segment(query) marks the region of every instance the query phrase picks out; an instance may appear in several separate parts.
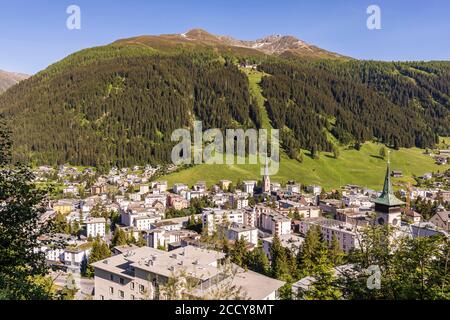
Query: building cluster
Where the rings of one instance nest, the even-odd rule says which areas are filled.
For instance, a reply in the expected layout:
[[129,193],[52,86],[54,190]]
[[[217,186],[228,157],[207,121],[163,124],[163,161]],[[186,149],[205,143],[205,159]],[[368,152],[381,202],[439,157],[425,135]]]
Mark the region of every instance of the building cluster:
[[[327,197],[319,185],[302,186],[292,181],[284,185],[271,181],[267,170],[260,183],[256,181],[245,181],[233,188],[230,180],[221,180],[217,185],[209,186],[201,180],[192,186],[180,183],[169,186],[165,181],[151,181],[156,168],[113,169],[106,175],[98,175],[87,169],[82,172],[63,166],[57,170],[47,167],[39,167],[37,179],[44,182],[47,177],[56,176],[65,181],[64,195],[70,194],[74,196],[52,201],[46,213],[41,216],[41,220],[51,220],[57,215],[64,216],[68,224],[78,223],[82,230],[76,235],[61,234],[40,238],[41,247],[36,249],[45,252],[48,262],[54,266],[73,272],[79,272],[88,264],[94,238],[99,237],[109,245],[113,236],[111,226],[137,241],[144,239],[143,247],[113,248],[113,257],[94,263],[95,273],[95,299],[163,299],[160,289],[166,285],[169,277],[183,270],[197,281],[192,296],[210,296],[216,287],[228,280],[243,288],[251,299],[276,299],[283,283],[249,271],[239,270],[236,277],[228,279],[221,268],[224,254],[206,249],[203,237],[219,235],[232,243],[244,238],[250,251],[260,245],[269,259],[273,241],[276,236],[282,245],[296,253],[301,249],[306,235],[311,228],[318,228],[328,245],[337,240],[341,249],[347,253],[357,248],[363,228],[373,224],[390,224],[401,234],[413,237],[429,236],[441,233],[447,236],[450,231],[450,212],[444,208],[450,204],[450,192],[443,188],[409,188],[399,193],[410,201],[418,198],[443,202],[436,209],[432,218],[427,221],[394,194],[391,179],[401,173],[387,169],[384,186],[381,192],[353,185],[344,186],[337,197]],[[201,234],[188,227],[191,217],[189,210],[194,199],[200,199],[208,204],[198,215],[194,215],[195,221],[203,230]],[[85,176],[95,177],[95,181],[87,189],[85,183],[77,179]],[[176,217],[167,217],[168,212],[186,213]],[[108,215],[98,217],[99,208]],[[84,189],[84,196],[75,196],[80,193],[82,185]],[[119,218],[117,222],[112,220],[113,215]]]

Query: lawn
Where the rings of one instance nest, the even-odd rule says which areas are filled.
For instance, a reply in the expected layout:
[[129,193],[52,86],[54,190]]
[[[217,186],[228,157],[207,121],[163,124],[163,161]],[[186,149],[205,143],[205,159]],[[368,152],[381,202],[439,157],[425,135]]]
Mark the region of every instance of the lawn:
[[[280,168],[278,173],[270,179],[280,183],[294,180],[303,184],[318,184],[329,190],[347,184],[354,184],[380,190],[384,181],[386,166],[386,160],[379,157],[379,151],[382,145],[374,143],[365,143],[359,151],[346,147],[340,147],[340,155],[337,160],[329,153],[321,153],[319,159],[313,159],[308,156],[308,152],[304,151],[303,163],[288,158],[283,152],[281,155]],[[215,184],[224,179],[236,182],[240,180],[261,180],[261,165],[208,165],[204,164],[162,177],[161,180],[167,180],[170,186],[176,183],[184,183],[192,185],[199,181],[206,181],[208,185]],[[431,157],[424,155],[424,151],[413,147],[412,149],[391,150],[391,169],[403,171],[404,178],[394,179],[396,185],[409,181],[414,182],[413,175],[422,175],[428,172],[442,171],[450,168],[450,166],[437,166]],[[257,71],[242,69],[248,76],[251,96],[257,100],[260,107],[262,118],[262,127],[266,129],[272,129],[267,112],[264,106],[265,99],[262,94],[259,84],[264,74]],[[449,138],[444,138],[448,142]]]
[[[303,163],[288,158],[283,153],[281,157],[279,173],[271,177],[271,181],[284,182],[294,180],[303,184],[318,184],[329,190],[347,184],[355,184],[371,188],[381,189],[384,179],[386,167],[386,161],[377,156],[382,145],[373,143],[365,143],[359,151],[347,148],[341,148],[341,156],[335,160],[330,153],[321,153],[319,159],[312,159],[305,153]],[[209,165],[203,164],[160,178],[168,181],[170,186],[176,183],[186,183],[191,185],[199,181],[206,181],[209,185],[217,183],[224,178],[235,182],[239,180],[261,180],[261,165]],[[405,181],[414,181],[411,176],[432,172],[442,171],[450,168],[450,166],[437,166],[432,158],[423,154],[423,150],[412,148],[412,149],[391,150],[391,169],[403,171],[404,178],[394,179],[396,185]]]

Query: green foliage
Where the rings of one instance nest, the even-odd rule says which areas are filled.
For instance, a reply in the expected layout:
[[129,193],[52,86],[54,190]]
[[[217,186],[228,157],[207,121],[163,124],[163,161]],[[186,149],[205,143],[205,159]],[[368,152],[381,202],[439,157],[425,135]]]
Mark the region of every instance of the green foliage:
[[202,233],[202,229],[203,225],[201,219],[197,219],[194,214],[192,214],[189,219],[187,224],[186,229],[194,231],[200,234]]
[[338,147],[334,145],[332,148],[333,151],[333,155],[335,159],[338,159],[340,155],[340,151],[339,147]]
[[111,242],[112,247],[118,246],[122,246],[127,244],[128,243],[127,234],[121,229],[120,228],[116,228]]
[[111,252],[108,245],[98,237],[96,237],[93,242],[91,252],[89,258],[89,263],[86,269],[84,270],[83,271],[85,276],[90,278],[94,277],[94,271],[95,273],[94,267],[91,265],[96,262],[107,258],[111,256]]
[[139,236],[139,237],[136,243],[137,246],[142,247],[146,246],[147,244],[144,238],[142,233],[140,231]]
[[299,298],[300,297],[306,300],[335,300],[340,299],[342,294],[336,284],[336,278],[334,275],[333,265],[332,264],[328,257],[328,250],[324,247],[322,247],[317,251],[315,259],[315,263],[310,273],[314,280],[308,289],[304,292],[300,292]]
[[45,204],[46,190],[38,189],[33,182],[34,177],[29,169],[22,167],[13,167],[9,166],[10,143],[8,134],[0,127],[0,204],[0,261],[0,299],[7,300],[52,299],[52,293],[49,289],[47,284],[36,280],[45,276],[49,270],[45,262],[45,253],[33,250],[39,246],[38,238],[51,231],[51,225],[40,223],[39,217],[45,210]]
[[57,233],[71,234],[71,227],[69,223],[67,221],[65,215],[58,213],[55,217],[53,223],[53,230],[56,234]]
[[[442,236],[434,237],[403,238],[392,239],[392,231],[387,227],[371,227],[363,232],[361,239],[361,247],[351,254],[350,259],[354,267],[340,279],[342,290],[346,299],[370,299],[393,300],[427,300],[450,299],[450,277],[449,268],[450,246],[449,240]],[[380,271],[381,284],[379,289],[370,290],[367,285],[368,275],[366,271],[371,266],[377,266]]]
[[386,155],[387,157],[387,152],[385,147],[383,146],[382,146],[379,151],[379,156],[384,159],[385,159]]
[[93,207],[90,213],[91,217],[98,218],[105,218],[106,220],[110,218],[110,214],[105,207],[101,202],[97,202]]
[[280,280],[288,282],[292,282],[292,274],[290,268],[290,263],[289,259],[288,252],[281,244],[280,238],[276,234],[273,240],[272,245],[270,250],[271,264],[271,268],[273,277]]
[[249,269],[258,273],[266,275],[270,275],[270,262],[261,246],[258,246],[252,251],[248,253],[246,258],[247,264],[248,269]]
[[70,163],[74,165],[96,166],[102,173],[113,165],[124,166],[164,163],[170,162],[173,144],[170,134],[177,128],[191,128],[193,118],[203,121],[204,129],[213,128],[255,127],[251,119],[250,100],[247,77],[233,65],[220,62],[217,54],[206,55],[201,53],[166,55],[148,54],[147,50],[118,50],[117,46],[108,46],[82,52],[65,59],[0,97],[0,112],[4,112],[14,128],[12,135],[17,147],[14,151],[15,159],[22,161],[32,160],[36,163],[55,164]]
[[242,238],[235,240],[233,247],[230,253],[231,261],[243,268],[246,264],[246,258],[247,250],[246,241]]
[[313,272],[315,266],[318,262],[318,253],[324,248],[326,248],[326,245],[321,236],[320,226],[311,227],[307,233],[302,247],[297,256],[297,260],[299,264],[299,268],[300,278],[309,275]]
[[[266,106],[274,127],[282,130],[282,141],[289,154],[294,154],[288,150],[308,149],[314,158],[318,151],[332,151],[332,145],[327,136],[329,131],[343,144],[355,143],[355,149],[359,149],[361,144],[374,138],[394,148],[418,146],[422,148],[432,146],[437,142],[437,135],[449,136],[450,126],[448,121],[450,102],[448,95],[450,86],[449,77],[450,69],[448,63],[406,63],[402,64],[359,61],[344,62],[340,61],[277,61],[273,60],[262,64],[261,69],[270,75],[263,78],[261,84],[264,95],[267,99]],[[418,72],[414,69],[428,69],[429,73]],[[416,83],[412,82],[409,78],[415,79]]]
[[333,234],[332,239],[332,241],[330,247],[328,251],[328,255],[329,259],[333,266],[339,266],[343,264],[344,262],[345,254],[340,247],[339,241],[338,240],[336,234]]

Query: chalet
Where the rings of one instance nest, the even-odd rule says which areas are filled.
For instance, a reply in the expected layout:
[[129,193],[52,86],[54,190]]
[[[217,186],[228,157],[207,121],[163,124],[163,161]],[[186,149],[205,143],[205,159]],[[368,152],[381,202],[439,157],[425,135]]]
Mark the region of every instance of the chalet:
[[448,162],[448,157],[446,156],[436,156],[435,158],[436,164],[441,165],[446,165]]
[[402,208],[402,212],[405,220],[411,223],[419,223],[423,221],[422,215],[412,209]]
[[107,185],[105,184],[98,184],[91,187],[91,195],[99,195],[107,192]]
[[391,176],[395,178],[399,178],[403,177],[402,171],[393,170],[391,173]]
[[450,231],[450,211],[444,210],[446,209],[441,206],[440,205],[437,212],[429,221],[438,227],[446,231]]

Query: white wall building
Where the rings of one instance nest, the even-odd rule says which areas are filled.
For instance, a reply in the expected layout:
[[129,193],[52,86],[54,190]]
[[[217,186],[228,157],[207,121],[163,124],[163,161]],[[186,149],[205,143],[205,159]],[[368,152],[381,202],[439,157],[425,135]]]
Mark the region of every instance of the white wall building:
[[227,222],[234,223],[232,222],[243,224],[244,222],[244,210],[233,210],[211,209],[204,209],[202,213],[202,217],[203,227],[208,227],[208,233],[211,234],[216,230],[216,226]]
[[111,257],[93,264],[95,271],[95,300],[128,300],[155,299],[164,300],[165,298],[158,289],[162,285],[166,284],[169,278],[178,275],[184,270],[188,270],[190,276],[198,281],[199,285],[189,292],[194,296],[205,299],[212,299],[214,291],[222,287],[222,283],[239,289],[248,300],[269,300],[278,299],[278,291],[285,283],[253,272],[238,269],[234,276],[224,278],[220,263],[226,256],[222,253],[188,246],[167,252],[148,247],[144,247]]
[[262,213],[260,217],[261,222],[259,226],[263,229],[270,232],[273,235],[277,234],[279,236],[291,233],[291,219],[284,215],[273,211],[268,213]]
[[230,240],[235,241],[239,239],[243,239],[247,242],[256,246],[258,243],[258,229],[255,227],[248,226],[244,224],[236,223],[231,223],[231,225],[227,228],[223,227],[228,240]]
[[319,226],[324,240],[331,246],[333,235],[335,235],[339,243],[342,250],[347,253],[353,249],[358,247],[358,228],[351,224],[336,220],[324,218],[312,218],[300,221],[300,234],[306,235],[309,230],[312,226]]
[[98,236],[103,237],[106,235],[106,219],[104,218],[90,218],[92,217],[85,219],[84,224],[85,222],[86,228],[86,233],[87,237],[91,237],[94,238]]

